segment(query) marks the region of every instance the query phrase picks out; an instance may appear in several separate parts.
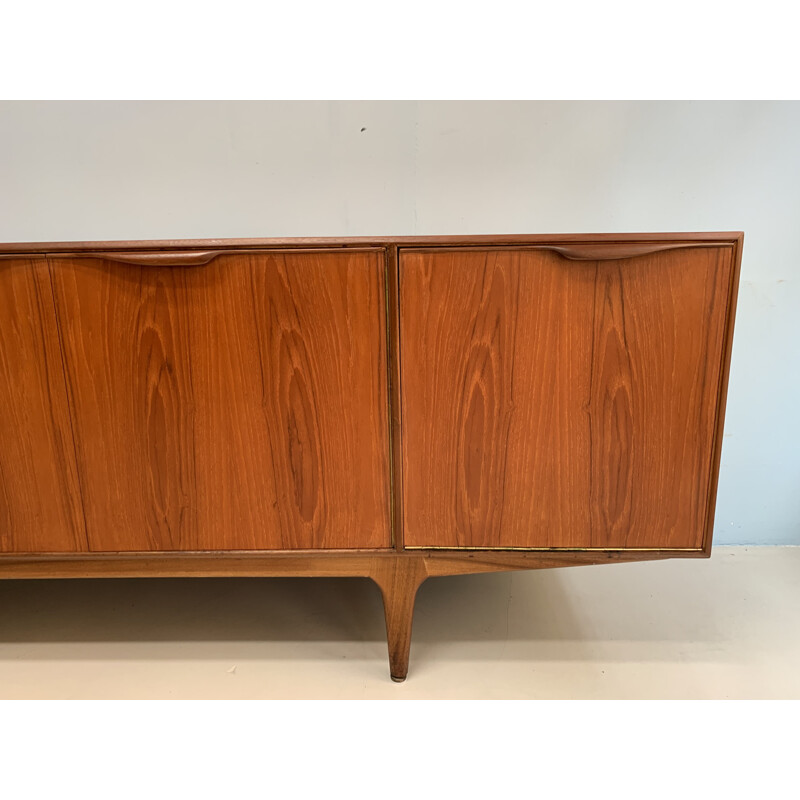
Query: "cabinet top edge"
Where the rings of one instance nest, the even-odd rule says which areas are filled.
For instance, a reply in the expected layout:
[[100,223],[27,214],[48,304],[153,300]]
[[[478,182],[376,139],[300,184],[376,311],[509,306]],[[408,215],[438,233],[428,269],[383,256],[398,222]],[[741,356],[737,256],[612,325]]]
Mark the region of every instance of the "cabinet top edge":
[[403,247],[506,245],[587,243],[680,242],[699,242],[734,244],[743,240],[744,234],[740,231],[722,232],[665,232],[643,233],[523,234],[442,235],[430,236],[246,238],[88,241],[0,243],[0,254],[21,254],[72,252],[95,252],[129,250],[159,250],[213,248],[218,250],[244,248],[339,248],[373,246],[382,247],[396,246]]

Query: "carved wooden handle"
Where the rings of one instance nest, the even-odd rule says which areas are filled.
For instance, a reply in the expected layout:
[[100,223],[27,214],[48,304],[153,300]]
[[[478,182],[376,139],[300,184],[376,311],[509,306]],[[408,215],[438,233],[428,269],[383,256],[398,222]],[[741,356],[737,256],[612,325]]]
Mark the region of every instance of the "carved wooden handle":
[[122,251],[87,251],[71,253],[54,253],[53,258],[91,258],[120,263],[147,266],[199,266],[206,265],[219,256],[230,255],[256,254],[267,255],[294,253],[306,254],[310,253],[343,252],[370,252],[382,250],[378,247],[364,246],[364,247],[328,248],[240,248],[213,250],[138,251],[134,250]]
[[176,251],[146,252],[126,251],[120,252],[86,253],[82,255],[120,263],[140,265],[165,266],[198,266],[207,264],[226,251],[214,250],[212,251]]
[[537,249],[553,251],[570,260],[584,261],[609,260],[629,258],[669,250],[706,247],[714,247],[733,246],[730,244],[717,242],[653,243],[580,243],[560,245],[550,245],[534,246],[524,249]]

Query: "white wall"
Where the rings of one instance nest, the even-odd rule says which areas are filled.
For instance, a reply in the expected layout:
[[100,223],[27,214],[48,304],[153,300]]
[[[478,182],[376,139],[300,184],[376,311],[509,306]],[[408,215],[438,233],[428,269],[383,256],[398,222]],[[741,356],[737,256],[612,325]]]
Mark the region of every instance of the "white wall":
[[600,102],[440,103],[94,103],[0,103],[0,241],[319,235],[744,230],[746,235],[717,510],[717,543],[800,543],[800,103],[604,103]]

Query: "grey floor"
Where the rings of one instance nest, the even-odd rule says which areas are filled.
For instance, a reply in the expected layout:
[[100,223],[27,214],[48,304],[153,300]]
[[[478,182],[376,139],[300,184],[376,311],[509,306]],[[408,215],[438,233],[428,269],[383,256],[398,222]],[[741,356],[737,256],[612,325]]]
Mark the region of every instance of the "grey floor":
[[683,560],[430,579],[418,594],[409,679],[402,685],[389,681],[381,603],[377,588],[366,579],[233,579],[30,581],[0,581],[0,698],[329,698],[334,699],[527,698],[800,698],[800,547],[718,548],[710,560]]

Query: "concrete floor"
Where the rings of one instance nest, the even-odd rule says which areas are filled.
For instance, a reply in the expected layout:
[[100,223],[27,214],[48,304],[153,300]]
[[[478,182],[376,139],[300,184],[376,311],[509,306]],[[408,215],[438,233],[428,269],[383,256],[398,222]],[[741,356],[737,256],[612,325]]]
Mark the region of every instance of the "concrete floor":
[[800,547],[718,547],[710,560],[681,560],[431,579],[419,591],[408,681],[395,685],[389,678],[379,589],[366,579],[235,579],[28,581],[0,581],[0,698],[245,698],[412,699],[451,698],[800,698]]

